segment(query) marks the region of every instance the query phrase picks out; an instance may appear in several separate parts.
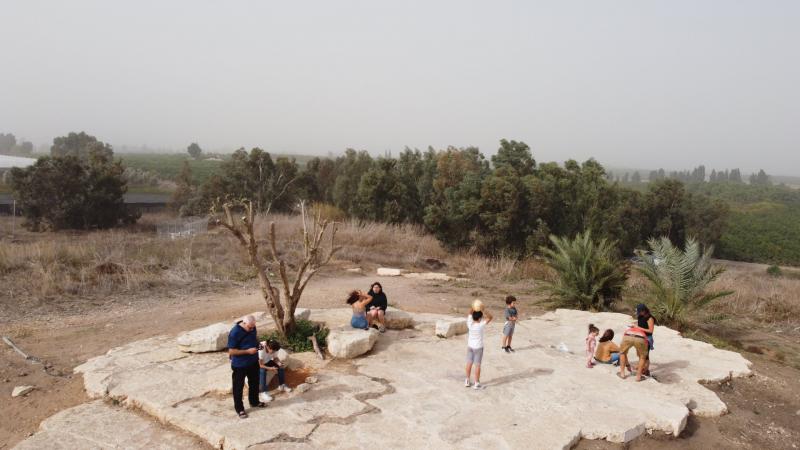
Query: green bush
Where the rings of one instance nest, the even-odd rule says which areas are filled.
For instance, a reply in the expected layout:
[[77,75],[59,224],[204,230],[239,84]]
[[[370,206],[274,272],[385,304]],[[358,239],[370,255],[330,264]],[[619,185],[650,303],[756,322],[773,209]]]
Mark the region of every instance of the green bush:
[[308,338],[313,335],[316,336],[319,346],[323,349],[326,345],[326,339],[329,333],[329,329],[319,324],[306,320],[297,320],[296,327],[294,332],[285,338],[276,330],[262,336],[261,340],[275,340],[279,342],[282,348],[286,348],[294,352],[302,352],[313,351],[313,344]]
[[707,247],[704,251],[698,242],[692,238],[687,239],[685,250],[676,247],[666,236],[659,239],[654,238],[647,241],[653,255],[641,254],[643,265],[637,267],[638,271],[647,278],[650,284],[654,313],[663,324],[681,328],[685,324],[688,311],[694,311],[719,298],[732,294],[734,291],[709,291],[708,286],[724,272],[724,268],[711,264],[712,247]]
[[551,302],[559,306],[577,307],[583,310],[605,310],[619,297],[627,279],[629,265],[617,257],[614,243],[602,239],[598,242],[593,241],[590,232],[579,234],[573,239],[550,236],[554,248],[542,248],[546,263],[557,273],[556,281],[543,281],[543,290],[549,292]]
[[782,274],[781,268],[779,266],[775,265],[770,265],[766,270],[767,274],[774,277],[780,277]]
[[26,219],[25,226],[34,231],[72,229],[105,229],[135,223],[140,215],[128,209],[123,196],[127,189],[121,165],[112,162],[102,154],[94,154],[92,161],[84,161],[75,156],[55,157],[41,157],[32,165],[26,168],[13,168],[11,172],[11,183],[13,194]]

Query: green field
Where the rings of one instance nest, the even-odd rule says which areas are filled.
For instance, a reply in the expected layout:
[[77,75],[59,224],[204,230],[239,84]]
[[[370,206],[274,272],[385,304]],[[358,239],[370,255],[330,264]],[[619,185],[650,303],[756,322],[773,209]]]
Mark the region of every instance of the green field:
[[717,247],[716,256],[726,259],[774,264],[800,266],[800,207],[796,205],[771,202],[761,202],[733,207],[726,228]]
[[731,210],[726,228],[717,246],[716,256],[726,259],[774,264],[800,266],[800,191],[783,186],[764,186],[744,184],[712,183],[688,185],[692,191],[724,200],[730,205]]
[[116,155],[126,167],[128,167],[150,171],[156,173],[161,178],[167,180],[172,180],[176,179],[181,170],[184,161],[188,161],[192,172],[192,176],[195,183],[199,184],[203,183],[220,170],[222,161],[216,160],[195,160],[184,154],[146,154],[125,153]]

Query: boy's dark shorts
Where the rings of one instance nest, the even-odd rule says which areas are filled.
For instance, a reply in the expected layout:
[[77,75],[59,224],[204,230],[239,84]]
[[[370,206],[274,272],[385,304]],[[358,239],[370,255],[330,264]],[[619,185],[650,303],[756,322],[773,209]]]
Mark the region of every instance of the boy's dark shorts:
[[503,336],[505,336],[509,337],[513,335],[515,327],[515,322],[514,322],[509,321],[504,324],[503,331]]

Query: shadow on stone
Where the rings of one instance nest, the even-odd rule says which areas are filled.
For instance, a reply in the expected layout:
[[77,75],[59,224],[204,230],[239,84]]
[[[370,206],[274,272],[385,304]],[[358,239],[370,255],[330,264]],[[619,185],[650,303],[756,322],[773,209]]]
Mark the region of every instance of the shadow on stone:
[[537,368],[516,373],[496,378],[484,383],[485,386],[496,386],[517,381],[528,379],[543,375],[549,375],[553,373],[553,369],[541,369]]
[[690,366],[690,362],[686,360],[675,360],[665,363],[657,364],[653,361],[651,370],[659,383],[666,384],[670,384],[680,382],[681,379],[677,372],[678,369],[684,369]]

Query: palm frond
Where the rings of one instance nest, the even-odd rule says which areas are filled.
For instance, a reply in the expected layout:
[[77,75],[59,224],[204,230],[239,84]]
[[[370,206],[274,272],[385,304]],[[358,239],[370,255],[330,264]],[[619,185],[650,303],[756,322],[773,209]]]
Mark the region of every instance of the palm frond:
[[637,270],[650,282],[653,307],[662,322],[680,325],[685,322],[685,315],[688,310],[696,310],[719,298],[730,295],[732,291],[716,292],[707,292],[708,286],[724,272],[724,268],[712,264],[711,259],[713,247],[709,247],[704,250],[695,239],[689,237],[683,250],[673,245],[667,237],[647,241],[653,255],[643,259],[645,264]]

